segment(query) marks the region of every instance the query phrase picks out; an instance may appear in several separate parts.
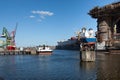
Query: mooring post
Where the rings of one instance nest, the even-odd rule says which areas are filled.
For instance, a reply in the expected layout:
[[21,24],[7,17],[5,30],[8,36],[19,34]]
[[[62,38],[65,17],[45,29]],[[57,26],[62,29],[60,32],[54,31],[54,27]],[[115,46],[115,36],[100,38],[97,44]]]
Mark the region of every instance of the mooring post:
[[95,53],[95,44],[94,43],[90,44],[92,43],[88,44],[90,43],[82,43],[81,46],[80,53],[80,57],[81,61],[89,61],[87,62],[95,61],[95,56],[96,58]]

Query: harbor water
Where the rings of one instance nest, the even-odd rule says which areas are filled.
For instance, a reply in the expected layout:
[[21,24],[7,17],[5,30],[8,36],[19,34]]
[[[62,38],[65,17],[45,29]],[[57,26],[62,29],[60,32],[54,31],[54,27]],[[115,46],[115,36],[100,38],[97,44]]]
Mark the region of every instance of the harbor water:
[[119,80],[120,78],[120,63],[119,65],[120,59],[120,55],[112,55],[100,53],[97,53],[95,62],[81,62],[80,60],[80,56],[79,51],[61,50],[54,50],[52,55],[1,55],[0,58],[0,80]]

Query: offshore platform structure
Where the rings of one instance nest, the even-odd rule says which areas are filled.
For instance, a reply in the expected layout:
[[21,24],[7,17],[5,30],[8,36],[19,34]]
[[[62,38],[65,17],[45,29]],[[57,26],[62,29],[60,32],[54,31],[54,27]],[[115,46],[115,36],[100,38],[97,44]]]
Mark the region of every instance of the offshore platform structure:
[[101,7],[98,7],[98,6],[89,11],[89,13],[88,14],[93,18],[97,19],[97,34],[96,32],[97,42],[98,42],[97,45],[97,49],[100,50],[116,49],[119,50],[120,48],[120,0],[119,2],[115,2],[111,4]]
[[1,46],[7,50],[15,50],[16,48],[15,42],[15,38],[17,26],[17,23],[14,31],[13,29],[13,31],[9,33],[7,29],[4,27],[3,26],[3,30],[2,33],[1,38],[5,38],[6,40],[5,42],[4,40]]

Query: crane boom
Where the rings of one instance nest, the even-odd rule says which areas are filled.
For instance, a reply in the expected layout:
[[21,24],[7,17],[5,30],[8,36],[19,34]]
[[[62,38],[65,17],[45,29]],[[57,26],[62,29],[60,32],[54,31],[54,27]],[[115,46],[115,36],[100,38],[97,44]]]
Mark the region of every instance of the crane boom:
[[9,33],[5,27],[3,27],[3,30],[1,38],[2,37],[6,37],[4,38],[10,39],[11,38]]

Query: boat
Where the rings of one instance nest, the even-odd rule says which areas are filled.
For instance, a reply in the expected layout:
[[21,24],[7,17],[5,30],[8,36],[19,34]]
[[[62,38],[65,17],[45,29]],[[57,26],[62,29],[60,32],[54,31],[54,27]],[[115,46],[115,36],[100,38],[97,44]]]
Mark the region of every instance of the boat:
[[71,39],[66,40],[62,40],[57,42],[58,44],[56,47],[56,49],[67,50],[80,50],[80,45],[84,43],[86,43],[90,45],[94,44],[93,45],[96,43],[96,38],[94,36],[94,32],[92,28],[91,28],[87,31],[88,30],[84,27],[83,26],[81,33],[80,31],[76,32],[77,36],[73,37],[69,38]]
[[51,49],[49,48],[51,47],[45,46],[39,46],[37,50],[38,55],[39,54],[46,55],[52,54],[53,50]]
[[6,46],[6,49],[9,50],[15,50],[16,48],[17,47],[13,45],[10,45]]

